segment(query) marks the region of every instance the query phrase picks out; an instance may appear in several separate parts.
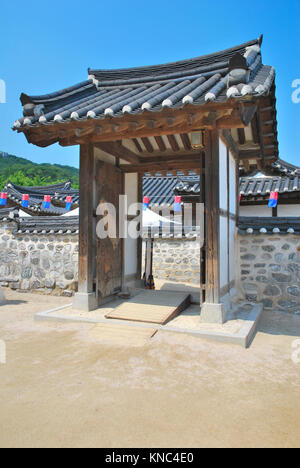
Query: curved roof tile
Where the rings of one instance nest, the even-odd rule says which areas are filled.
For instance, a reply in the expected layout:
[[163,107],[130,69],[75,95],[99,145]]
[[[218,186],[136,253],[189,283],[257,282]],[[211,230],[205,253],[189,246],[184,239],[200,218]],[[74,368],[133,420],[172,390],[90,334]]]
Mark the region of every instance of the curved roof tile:
[[[21,95],[21,101],[24,107],[24,117],[15,122],[14,129],[19,130],[27,126],[37,126],[58,122],[67,122],[73,119],[84,120],[94,118],[100,119],[109,116],[119,116],[126,113],[132,113],[136,114],[147,111],[159,111],[166,107],[180,108],[189,103],[196,105],[202,105],[209,101],[223,102],[232,98],[243,98],[246,93],[255,96],[269,93],[274,80],[275,73],[273,68],[262,64],[260,49],[262,38],[225,50],[192,59],[155,66],[113,70],[89,70],[89,80],[56,92],[42,96],[35,96]],[[248,82],[230,84],[230,67],[238,53],[243,57],[249,71]]]

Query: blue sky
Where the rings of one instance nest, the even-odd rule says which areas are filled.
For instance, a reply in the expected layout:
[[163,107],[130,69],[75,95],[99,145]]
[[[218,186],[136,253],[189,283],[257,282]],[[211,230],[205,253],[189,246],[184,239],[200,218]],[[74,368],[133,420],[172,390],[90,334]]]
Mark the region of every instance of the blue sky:
[[22,91],[28,94],[45,94],[85,80],[87,76],[87,68],[115,68],[148,65],[189,58],[227,48],[264,35],[262,54],[264,63],[276,67],[277,105],[279,129],[280,157],[300,166],[300,138],[299,133],[300,105],[292,102],[292,82],[300,77],[300,0],[289,0],[284,2],[277,0],[253,0],[249,2],[233,1],[165,0],[139,1],[119,1],[109,2],[90,0],[86,2],[75,0],[18,1],[1,3],[1,20],[0,77],[7,84],[7,104],[0,104],[0,149],[37,162],[50,162],[78,166],[78,147],[65,148],[55,145],[44,149],[29,145],[23,135],[11,131],[12,124],[22,113],[19,97]]

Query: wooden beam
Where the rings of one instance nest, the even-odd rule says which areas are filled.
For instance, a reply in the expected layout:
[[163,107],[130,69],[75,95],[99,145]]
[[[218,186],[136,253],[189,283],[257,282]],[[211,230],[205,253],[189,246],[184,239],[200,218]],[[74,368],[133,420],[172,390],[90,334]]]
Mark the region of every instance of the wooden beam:
[[259,142],[258,122],[257,119],[257,113],[256,113],[253,118],[251,122],[251,126],[253,139],[254,143],[258,144]]
[[148,162],[137,165],[120,165],[121,170],[126,173],[144,172],[159,171],[161,170],[168,171],[185,169],[189,170],[194,169],[198,169],[200,165],[199,158],[197,160],[193,159],[187,159],[183,161],[178,159],[166,161],[148,163]]
[[234,139],[233,138],[230,130],[223,130],[220,136],[220,137],[225,145],[228,147],[233,156],[237,159],[239,158],[239,153],[240,155],[239,149]]
[[180,150],[180,148],[178,144],[174,135],[172,133],[171,135],[167,135],[167,137],[173,151],[175,152]]
[[103,142],[95,144],[95,147],[103,151],[116,157],[118,157],[127,161],[134,164],[138,164],[140,162],[140,158],[133,152],[127,148],[122,145],[123,144],[118,141],[114,141],[110,142]]
[[241,150],[239,153],[239,159],[242,160],[257,159],[261,159],[261,150],[259,149],[255,150]]
[[94,204],[94,191],[91,182],[94,181],[94,147],[90,144],[80,146],[80,205],[79,228],[79,253],[78,276],[78,293],[93,293],[93,288],[94,278],[93,274],[94,242],[94,222],[93,218]]
[[[148,128],[147,123],[149,119],[148,113],[143,113],[139,115],[130,115],[114,117],[113,119],[101,119],[101,123],[92,119],[88,119],[81,122],[71,121],[60,123],[52,123],[46,126],[28,127],[17,130],[19,132],[24,132],[31,143],[41,146],[46,146],[57,141],[63,146],[70,146],[80,144],[96,143],[106,141],[114,141],[120,139],[129,139],[155,136],[170,135],[188,133],[192,130],[200,128],[206,129],[221,128],[241,128],[247,126],[247,121],[253,113],[253,109],[249,110],[246,104],[243,104],[242,112],[239,103],[233,104],[232,102],[220,103],[215,103],[211,102],[203,106],[196,107],[192,105],[187,105],[182,109],[165,109],[159,112],[155,112],[151,114],[152,120],[157,122],[155,128]],[[74,132],[79,126],[89,134],[85,137],[77,137]],[[67,132],[58,136],[62,130]],[[98,129],[97,133],[95,130],[96,126]]]
[[164,153],[165,154],[145,154],[144,152],[144,155],[140,157],[140,163],[162,163],[165,161],[169,161],[171,160],[178,161],[182,160],[183,162],[187,160],[197,160],[198,153],[193,150],[189,152],[177,152],[175,153],[170,150],[169,151]]
[[244,145],[246,141],[244,128],[238,128],[237,130],[239,143],[240,145]]
[[243,163],[244,168],[246,173],[248,173],[250,170],[250,165],[249,160],[244,160]]
[[249,125],[253,118],[257,110],[257,106],[255,105],[251,105],[246,107],[244,104],[241,104],[241,117],[245,127],[246,127]]

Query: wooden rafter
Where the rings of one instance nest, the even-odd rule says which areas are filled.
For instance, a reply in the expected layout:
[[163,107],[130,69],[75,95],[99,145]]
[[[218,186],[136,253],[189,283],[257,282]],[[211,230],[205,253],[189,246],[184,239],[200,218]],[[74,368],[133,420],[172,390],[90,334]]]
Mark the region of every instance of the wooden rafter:
[[137,150],[141,153],[143,152],[143,150],[139,142],[136,138],[133,138],[132,140]]
[[190,151],[191,149],[191,145],[190,140],[187,134],[185,133],[181,133],[180,136],[182,142],[184,147],[187,151]]
[[245,132],[243,128],[238,128],[237,130],[239,143],[240,145],[244,145],[246,143]]
[[[63,146],[67,146],[105,141],[114,141],[120,139],[126,139],[141,138],[155,136],[170,135],[187,133],[196,128],[204,128],[209,129],[216,128],[231,128],[244,127],[245,116],[241,115],[239,107],[232,107],[232,104],[226,103],[210,103],[204,107],[197,109],[189,105],[177,112],[171,108],[151,115],[152,128],[149,128],[149,117],[146,113],[141,115],[116,117],[113,120],[109,119],[103,119],[100,121],[89,119],[82,121],[74,121],[63,123],[54,123],[49,126],[26,127],[19,130],[24,132],[29,142],[41,146],[46,146],[57,141]],[[252,111],[247,112],[247,107],[245,103],[244,112],[248,116]]]
[[162,152],[166,151],[166,146],[161,136],[154,136],[156,142],[161,152],[162,150]]
[[258,144],[259,142],[258,125],[257,117],[257,113],[256,113],[251,122],[252,135],[254,143]]
[[232,154],[235,158],[239,158],[239,150],[238,146],[234,140],[233,138],[230,130],[223,130],[221,134],[221,138],[224,142],[227,147],[228,145],[228,147]]
[[150,141],[147,137],[142,137],[141,139],[146,149],[149,153],[152,153],[154,150],[152,145]]
[[180,148],[178,144],[174,135],[172,134],[168,135],[167,136],[167,137],[173,151],[175,152],[180,150]]

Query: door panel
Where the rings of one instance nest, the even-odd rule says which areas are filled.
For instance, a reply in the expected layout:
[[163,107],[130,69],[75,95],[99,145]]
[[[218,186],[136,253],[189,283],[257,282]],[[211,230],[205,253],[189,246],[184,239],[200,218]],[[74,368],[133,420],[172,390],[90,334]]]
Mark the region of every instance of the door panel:
[[123,240],[118,238],[119,202],[119,194],[123,194],[123,175],[116,167],[106,163],[98,162],[97,172],[97,177],[96,184],[98,196],[98,203],[110,203],[114,205],[116,209],[117,231],[117,238],[98,239],[98,235],[96,240],[97,246],[97,289],[99,298],[102,299],[116,293],[122,289],[122,250]]

